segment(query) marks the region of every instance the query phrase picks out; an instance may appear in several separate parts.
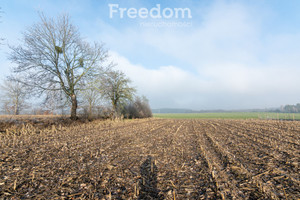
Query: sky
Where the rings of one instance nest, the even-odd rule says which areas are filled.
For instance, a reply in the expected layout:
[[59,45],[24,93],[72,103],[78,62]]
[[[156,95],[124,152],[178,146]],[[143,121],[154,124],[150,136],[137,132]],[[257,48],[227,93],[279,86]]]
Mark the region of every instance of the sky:
[[[131,1],[87,0],[83,1],[75,0],[1,0],[0,5],[2,12],[0,27],[0,37],[5,38],[5,42],[0,48],[0,78],[2,79],[9,75],[13,64],[7,58],[10,51],[7,45],[19,45],[22,38],[22,32],[35,23],[40,21],[38,14],[42,12],[49,17],[56,17],[65,13],[69,14],[74,25],[78,27],[84,39],[91,42],[95,41],[105,43],[105,48],[109,49],[110,59],[118,64],[116,68],[124,72],[131,79],[139,94],[147,97],[152,108],[185,108],[198,110],[211,109],[237,109],[272,108],[287,104],[300,103],[300,0],[249,0],[245,1],[223,0],[166,0],[157,1],[135,0]],[[151,9],[160,7],[160,18],[155,18],[155,11],[150,16]],[[183,16],[179,14],[176,19],[175,12],[178,8],[187,9]],[[149,11],[147,16],[137,14],[145,10]],[[118,8],[126,9],[121,18],[121,12]]]

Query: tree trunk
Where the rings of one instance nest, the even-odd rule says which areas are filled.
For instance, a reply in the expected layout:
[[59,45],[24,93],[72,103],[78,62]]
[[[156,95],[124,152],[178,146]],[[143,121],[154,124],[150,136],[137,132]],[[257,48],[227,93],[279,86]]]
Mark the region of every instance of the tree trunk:
[[14,112],[15,115],[19,115],[19,98],[17,97],[15,101],[15,105]]
[[112,119],[115,120],[118,116],[117,110],[117,106],[114,102],[113,104],[113,112]]
[[76,111],[77,113],[77,99],[75,94],[74,93],[71,97],[72,106],[71,107],[71,118],[72,120],[76,120],[77,118]]
[[92,106],[89,106],[88,115],[88,119],[92,119],[93,115],[92,114]]
[[19,115],[19,112],[18,105],[16,105],[14,111],[14,115]]
[[89,103],[88,114],[88,119],[92,119],[92,103]]

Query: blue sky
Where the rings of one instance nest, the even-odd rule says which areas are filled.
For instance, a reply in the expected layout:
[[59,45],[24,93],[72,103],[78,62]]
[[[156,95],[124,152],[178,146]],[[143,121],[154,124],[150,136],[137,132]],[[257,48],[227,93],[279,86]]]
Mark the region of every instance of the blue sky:
[[[223,0],[176,1],[172,0],[164,1],[151,1],[141,0],[127,1],[57,0],[53,1],[47,0],[1,0],[0,5],[4,11],[0,25],[0,36],[6,39],[5,43],[12,44],[18,44],[24,30],[34,23],[39,21],[38,12],[43,12],[47,16],[54,17],[63,13],[68,13],[84,37],[90,41],[104,42],[109,50],[111,55],[110,59],[118,63],[118,68],[123,71],[131,78],[139,93],[148,97],[153,108],[161,108],[166,107],[200,109],[235,109],[277,107],[286,104],[294,104],[300,102],[300,11],[300,1],[259,0],[237,1]],[[116,15],[112,20],[109,16],[109,4],[117,4],[121,7],[139,9],[143,7],[150,9],[160,4],[162,10],[166,8],[190,8],[192,18],[178,19],[143,19],[138,17],[134,19],[127,17],[121,18]],[[0,61],[1,79],[9,74],[9,69],[14,65],[7,60],[8,47],[4,45],[0,51]],[[189,26],[168,27],[168,26],[155,27],[159,22],[172,23],[188,22]],[[155,25],[148,27],[140,25],[149,21]]]

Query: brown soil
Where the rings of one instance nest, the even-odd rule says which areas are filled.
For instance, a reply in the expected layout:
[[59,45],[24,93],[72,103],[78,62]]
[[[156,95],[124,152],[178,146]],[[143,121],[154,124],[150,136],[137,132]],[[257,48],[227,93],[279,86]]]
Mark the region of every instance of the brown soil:
[[250,120],[182,120],[146,119],[144,120],[131,120],[119,122],[105,121],[96,121],[65,126],[56,124],[42,128],[27,124],[17,127],[11,126],[0,133],[0,199],[174,199],[300,199],[300,177],[299,173],[300,151],[300,122],[285,122]]

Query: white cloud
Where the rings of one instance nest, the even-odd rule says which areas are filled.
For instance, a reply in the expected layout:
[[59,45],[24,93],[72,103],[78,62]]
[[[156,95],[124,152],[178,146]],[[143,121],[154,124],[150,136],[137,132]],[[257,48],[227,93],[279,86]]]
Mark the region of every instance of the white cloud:
[[110,52],[111,56],[111,59],[118,63],[117,69],[123,71],[126,75],[130,77],[133,82],[133,85],[137,87],[139,95],[146,95],[150,100],[152,106],[157,107],[184,106],[195,100],[191,96],[191,94],[200,93],[209,89],[204,85],[208,84],[192,74],[177,67],[173,66],[162,66],[157,69],[147,69],[141,65],[132,64],[129,60],[115,52]]
[[134,64],[124,57],[114,52],[110,52],[114,61],[118,63],[117,69],[123,70],[133,81],[133,85],[137,87],[139,93],[147,96],[150,100],[151,105],[155,108],[164,107],[181,107],[199,109],[216,109],[221,108],[225,109],[254,108],[274,107],[286,103],[292,103],[299,98],[298,89],[299,82],[297,77],[300,72],[299,68],[291,73],[281,68],[249,68],[242,66],[234,66],[226,65],[218,68],[213,66],[210,71],[208,68],[204,73],[208,78],[204,80],[200,77],[175,66],[163,66],[157,69],[148,69],[141,65]]
[[286,33],[282,34],[264,31],[264,20],[269,20],[268,11],[264,13],[261,7],[261,14],[255,9],[238,2],[217,1],[208,7],[201,7],[201,12],[197,13],[193,12],[193,26],[189,28],[146,28],[140,27],[132,21],[126,21],[127,25],[121,24],[125,21],[116,22],[104,19],[82,19],[85,37],[92,40],[104,41],[111,50],[112,59],[119,64],[118,68],[125,72],[133,81],[133,85],[137,86],[138,92],[148,97],[153,108],[170,107],[180,107],[196,109],[228,109],[273,107],[288,103],[293,104],[300,101],[300,80],[298,76],[300,72],[300,33]]
[[154,69],[148,69],[141,65],[133,65],[125,58],[118,58],[121,67],[134,81],[139,87],[140,92],[148,96],[152,102],[153,107],[185,107],[199,109],[225,108],[229,109],[273,107],[288,103],[297,103],[300,99],[299,78],[300,70],[299,66],[300,60],[300,41],[300,34],[280,35],[264,35],[261,28],[263,18],[259,18],[252,10],[240,4],[234,3],[225,4],[219,2],[209,9],[201,25],[190,30],[168,30],[164,29],[158,30],[141,30],[138,39],[125,34],[126,41],[141,41],[154,48],[163,55],[167,55],[191,65],[197,71],[193,74],[182,65],[170,66],[164,66]]

